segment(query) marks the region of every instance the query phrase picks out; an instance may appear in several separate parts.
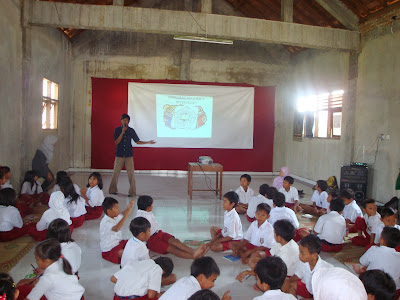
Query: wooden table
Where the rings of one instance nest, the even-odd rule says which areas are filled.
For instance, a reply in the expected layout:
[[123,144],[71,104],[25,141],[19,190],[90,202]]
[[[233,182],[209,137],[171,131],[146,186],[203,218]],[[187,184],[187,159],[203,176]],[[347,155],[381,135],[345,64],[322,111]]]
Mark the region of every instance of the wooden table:
[[[219,195],[219,198],[222,199],[222,185],[223,167],[221,164],[217,163],[206,165],[201,164],[197,163],[191,162],[188,165],[188,193],[190,197],[191,200],[192,198],[192,192],[195,191],[212,191],[216,193],[216,195]],[[216,172],[216,189],[214,190],[206,189],[208,190],[194,189],[193,188],[193,172]]]

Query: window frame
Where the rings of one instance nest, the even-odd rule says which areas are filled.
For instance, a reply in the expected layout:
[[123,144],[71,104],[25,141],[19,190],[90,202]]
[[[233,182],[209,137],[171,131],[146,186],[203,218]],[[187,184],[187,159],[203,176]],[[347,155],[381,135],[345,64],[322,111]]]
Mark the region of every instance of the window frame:
[[[58,131],[59,119],[58,121],[59,97],[59,84],[44,77],[43,76],[42,83],[42,95],[41,100],[42,98],[41,104],[42,102],[42,122],[41,129],[44,131],[51,131],[53,132]],[[50,128],[51,120],[51,105],[54,105],[54,128]],[[55,89],[55,93],[54,97],[56,98],[51,98],[51,84],[54,84],[56,88]],[[49,126],[45,128],[43,128],[43,114],[45,109],[46,111],[46,126]],[[43,87],[44,81],[47,81],[47,86],[48,84],[46,96],[44,94]],[[50,95],[50,97],[47,96]]]

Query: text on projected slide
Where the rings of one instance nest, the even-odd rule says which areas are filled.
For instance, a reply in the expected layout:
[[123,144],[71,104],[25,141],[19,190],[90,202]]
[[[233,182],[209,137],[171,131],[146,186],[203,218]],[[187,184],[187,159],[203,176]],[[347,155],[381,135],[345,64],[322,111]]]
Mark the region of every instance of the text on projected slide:
[[156,101],[157,123],[157,137],[200,138],[212,138],[212,123],[213,101],[213,97],[199,96],[190,96],[174,95],[156,94]]

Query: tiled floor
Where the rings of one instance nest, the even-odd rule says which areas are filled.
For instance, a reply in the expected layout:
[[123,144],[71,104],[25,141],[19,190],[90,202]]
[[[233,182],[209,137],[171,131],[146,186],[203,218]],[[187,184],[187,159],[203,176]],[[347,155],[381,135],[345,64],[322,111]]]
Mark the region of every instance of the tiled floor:
[[[220,200],[211,192],[194,192],[193,201],[189,200],[187,193],[187,176],[136,175],[137,191],[139,195],[147,194],[152,196],[154,200],[154,213],[162,230],[174,235],[182,241],[187,239],[200,240],[210,239],[209,228],[213,225],[221,226],[223,222],[223,211]],[[101,252],[99,246],[99,220],[85,221],[83,226],[73,231],[73,237],[82,249],[82,264],[79,270],[80,282],[85,288],[85,299],[89,300],[96,299],[112,299],[114,284],[110,282],[110,277],[119,270],[119,266],[106,261],[101,258]],[[214,291],[221,296],[226,290],[230,290],[232,299],[237,300],[251,299],[261,294],[251,289],[256,280],[252,277],[242,283],[235,280],[236,275],[248,268],[239,262],[231,262],[223,258],[223,254],[209,252],[208,255],[215,259],[221,270],[221,274],[216,281]],[[12,270],[11,274],[16,281],[31,271],[30,263],[36,265],[32,249]],[[126,194],[129,188],[127,174],[121,174],[118,187],[121,194],[114,197],[119,201],[121,210],[125,208],[129,200]],[[178,279],[184,276],[190,275],[190,267],[191,261],[178,258],[169,254],[175,265],[174,271]],[[224,177],[223,191],[235,190],[239,185],[239,176],[229,175]],[[251,187],[257,192],[260,185],[264,183],[272,184],[272,177],[260,176],[253,176]],[[71,179],[82,188],[87,181],[88,173],[75,173]],[[309,200],[312,192],[310,187],[296,182],[293,185],[307,194],[302,202]],[[127,239],[131,237],[128,227],[131,220],[136,214],[136,207],[122,229],[123,237]],[[198,188],[207,188],[205,176],[195,176],[194,185]],[[108,187],[111,180],[111,173],[103,174],[104,190],[105,196],[108,196]],[[241,215],[244,232],[250,226],[249,222]],[[323,258],[338,266],[342,264],[323,254]],[[215,185],[214,176],[211,176],[212,186]]]

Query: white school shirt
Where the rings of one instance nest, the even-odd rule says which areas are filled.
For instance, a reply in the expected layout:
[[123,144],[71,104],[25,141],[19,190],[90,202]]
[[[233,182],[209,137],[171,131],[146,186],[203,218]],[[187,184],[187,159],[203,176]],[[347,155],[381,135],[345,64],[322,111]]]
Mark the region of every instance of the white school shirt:
[[71,198],[70,196],[66,198],[65,197],[64,204],[67,209],[68,209],[71,218],[76,218],[81,216],[87,213],[86,208],[85,209],[86,204],[85,200],[80,196],[78,197],[77,202],[74,201],[70,202]]
[[286,189],[282,187],[282,188],[279,189],[279,192],[283,193],[285,196],[285,202],[288,203],[295,203],[295,201],[299,201],[298,191],[295,187],[291,186],[289,190],[290,191],[286,191]]
[[372,216],[368,216],[367,214],[364,214],[364,219],[366,223],[367,227],[366,231],[370,236],[373,232],[373,231],[378,224],[381,223],[381,215],[377,212],[376,214]]
[[331,211],[330,213],[320,216],[315,226],[314,227],[314,231],[319,234],[319,238],[328,242],[332,244],[343,244],[346,233],[346,223],[343,217],[336,211]]
[[263,295],[253,298],[253,300],[281,300],[279,299],[286,300],[298,299],[293,296],[293,295],[282,292],[280,289],[275,289],[277,290],[270,290],[266,291]]
[[74,274],[78,271],[81,264],[81,256],[82,252],[81,249],[76,242],[63,242],[65,243],[61,243],[61,252],[65,259],[67,259],[71,266],[72,270]]
[[228,236],[232,238],[234,240],[239,240],[243,238],[242,226],[240,218],[238,214],[234,208],[230,212],[226,211],[224,213],[224,226],[221,233],[223,237],[227,237]]
[[70,225],[72,224],[68,211],[65,208],[65,212],[66,211],[64,216],[59,215],[57,211],[53,209],[50,208],[44,212],[40,220],[36,225],[36,230],[41,231],[46,230],[51,222],[56,219],[60,218],[64,220]]
[[13,187],[9,180],[7,180],[6,183],[5,182],[2,186],[1,184],[1,189],[10,188],[14,189],[13,188]]
[[313,293],[312,284],[312,276],[316,270],[320,269],[321,268],[333,268],[333,265],[332,265],[327,262],[323,261],[321,257],[319,256],[318,255],[318,260],[313,270],[311,272],[310,266],[308,262],[305,263],[301,261],[299,261],[297,268],[295,272],[295,275],[305,284],[308,291],[311,295]]
[[187,277],[184,277],[179,280],[168,289],[159,299],[162,300],[186,300],[199,290],[201,290],[201,287],[199,283],[195,277],[191,276]]
[[39,300],[43,295],[49,300],[80,300],[85,290],[79,283],[76,275],[72,275],[66,274],[63,270],[62,264],[62,260],[58,260],[45,269],[43,274],[36,285],[29,294],[26,298],[30,300]]
[[354,199],[352,202],[346,205],[345,206],[345,207],[342,214],[345,219],[349,219],[351,223],[355,223],[357,217],[363,217],[362,211]]
[[147,294],[149,290],[160,292],[162,277],[162,268],[153,261],[155,260],[148,259],[141,261],[131,261],[120,270],[113,275],[117,278],[117,282],[114,288],[114,292],[119,296],[143,296]]
[[300,262],[299,257],[299,247],[297,243],[292,239],[286,244],[282,246],[280,243],[275,243],[271,249],[270,251],[271,255],[274,255],[280,257],[285,263],[287,267],[287,276],[293,276],[297,268],[298,263]]
[[330,205],[331,204],[327,201],[328,195],[326,191],[322,191],[320,194],[316,189],[313,194],[311,200],[317,205],[315,206],[321,207],[328,210]]
[[267,198],[260,194],[259,195],[252,197],[248,205],[247,211],[246,213],[248,217],[253,218],[255,217],[256,209],[257,211],[257,206],[262,203],[264,203],[268,204],[271,208],[272,210],[273,206],[273,200]]
[[284,219],[290,221],[295,228],[296,229],[300,228],[299,227],[299,222],[296,215],[293,210],[290,209],[286,207],[274,207],[271,211],[270,216],[268,220],[271,225],[273,226],[276,221]]
[[150,259],[149,252],[149,251],[145,243],[141,241],[135,237],[129,239],[124,249],[124,251],[121,260],[121,267],[123,267],[132,261],[139,261],[148,260]]
[[248,241],[253,245],[259,247],[265,247],[269,249],[273,248],[272,247],[275,243],[274,233],[274,229],[270,223],[266,220],[259,228],[257,220],[253,222],[252,222],[246,233],[244,238]]
[[32,195],[36,193],[37,194],[39,194],[43,192],[40,182],[36,181],[32,188],[31,185],[32,184],[28,182],[24,182],[21,188],[21,194],[25,194]]
[[243,187],[241,185],[235,192],[238,194],[239,198],[239,202],[243,204],[247,204],[251,201],[250,200],[254,195],[254,190],[249,187],[248,186],[247,191],[244,191]]
[[91,187],[87,189],[86,196],[89,200],[89,205],[92,207],[102,206],[102,204],[104,200],[104,194],[102,190],[96,185],[95,187],[91,188]]
[[384,246],[372,246],[367,252],[362,255],[360,259],[360,265],[367,266],[367,270],[381,270],[389,274],[393,279],[396,284],[396,289],[400,289],[400,252],[398,252],[393,248],[388,247]]
[[144,210],[138,210],[136,216],[137,217],[143,217],[147,219],[150,223],[151,224],[150,233],[152,235],[159,230],[159,225],[157,221],[156,222],[155,217],[152,211],[148,212]]
[[[379,244],[380,237],[383,230],[385,226],[385,225],[381,220],[380,223],[379,223],[373,228],[372,233],[376,234],[375,235],[374,244]],[[393,227],[396,228],[399,230],[400,230],[400,225],[397,225],[397,224]]]
[[12,206],[6,206],[0,205],[0,232],[2,232],[11,231],[14,227],[21,228],[23,227],[23,221],[21,217],[20,213],[16,207]]
[[114,218],[111,218],[105,214],[100,223],[100,247],[102,252],[107,252],[111,250],[119,244],[122,239],[122,234],[121,230],[117,231],[117,232],[112,230],[113,227],[116,226],[123,217],[122,214],[121,214]]

